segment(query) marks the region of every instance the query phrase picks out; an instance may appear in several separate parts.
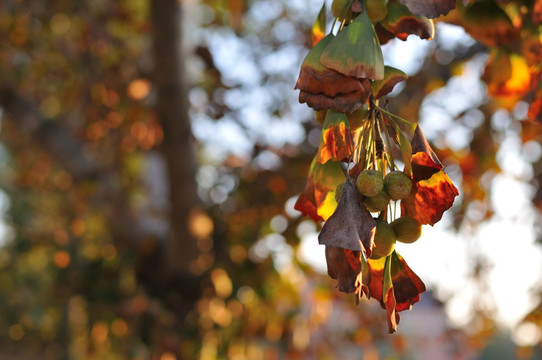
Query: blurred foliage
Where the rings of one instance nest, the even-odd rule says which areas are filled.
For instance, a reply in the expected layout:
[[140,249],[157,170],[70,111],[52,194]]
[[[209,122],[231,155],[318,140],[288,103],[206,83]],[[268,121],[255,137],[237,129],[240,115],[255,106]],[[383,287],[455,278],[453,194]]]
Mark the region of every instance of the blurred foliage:
[[[436,347],[441,358],[468,359],[485,346],[495,331],[494,319],[481,307],[466,330],[451,329],[446,323],[442,303],[428,296],[418,304],[418,314],[437,320],[430,332],[408,324],[408,313],[404,320],[405,332],[388,337],[384,316],[365,300],[358,307],[338,294],[331,280],[310,268],[299,254],[301,238],[315,232],[317,227],[292,211],[294,199],[303,189],[311,158],[319,145],[313,142],[321,127],[298,104],[292,92],[299,65],[310,44],[310,29],[322,1],[211,0],[183,1],[190,40],[188,44],[191,112],[200,168],[196,175],[206,210],[195,210],[190,220],[201,254],[194,268],[204,277],[197,289],[202,294],[186,319],[180,319],[175,305],[185,289],[161,288],[161,274],[155,272],[154,251],[168,234],[167,193],[160,145],[165,135],[155,113],[156,93],[151,79],[152,67],[149,3],[143,0],[47,1],[5,0],[0,10],[0,84],[1,114],[0,181],[5,236],[0,242],[0,358],[33,359],[292,359],[319,358],[405,359],[420,358]],[[489,196],[491,180],[500,170],[497,154],[506,131],[513,131],[521,140],[524,151],[531,154],[532,176],[523,178],[537,189],[532,201],[539,210],[542,205],[540,144],[542,133],[538,121],[526,121],[527,104],[516,98],[509,102],[509,91],[519,90],[526,101],[539,100],[540,90],[523,88],[525,81],[497,81],[490,89],[496,101],[485,97],[462,108],[445,107],[446,100],[458,95],[453,80],[479,62],[510,64],[513,75],[532,68],[531,79],[540,79],[540,5],[538,1],[498,1],[513,23],[499,28],[512,37],[505,50],[475,41],[444,46],[445,41],[436,42],[424,59],[423,70],[408,79],[408,91],[395,95],[393,110],[403,118],[417,119],[421,104],[454,120],[453,126],[467,134],[459,147],[446,136],[451,122],[433,131],[432,137],[442,159],[461,183],[462,200],[452,209],[456,228],[474,226],[494,214]],[[219,64],[216,41],[233,43],[233,39],[243,44],[232,48],[243,51],[242,65],[251,76],[248,80]],[[236,124],[237,151],[224,150],[217,140],[221,123]],[[483,259],[473,265],[473,276],[483,282]],[[261,101],[261,113],[247,114],[242,108]],[[462,18],[453,10],[443,21],[462,25]],[[265,129],[246,120],[248,115],[268,121]],[[537,24],[524,25],[515,14],[528,14]],[[488,66],[483,79],[494,79],[499,74]],[[289,66],[281,68],[272,56],[283,59],[286,52]],[[280,119],[296,120],[297,128],[288,128]],[[508,54],[529,49],[523,60]],[[520,358],[535,356],[535,352],[520,349]],[[528,319],[540,326],[538,311]],[[469,32],[483,43],[484,37],[477,37],[479,26]],[[292,135],[298,128],[303,129],[302,140]],[[8,110],[15,103],[23,113]]]

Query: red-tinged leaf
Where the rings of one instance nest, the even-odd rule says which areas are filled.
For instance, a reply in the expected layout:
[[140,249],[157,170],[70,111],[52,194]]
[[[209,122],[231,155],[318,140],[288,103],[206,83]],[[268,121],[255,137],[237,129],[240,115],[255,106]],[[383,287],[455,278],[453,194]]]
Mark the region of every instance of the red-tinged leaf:
[[418,220],[422,224],[428,224],[433,225],[441,219],[444,212],[452,206],[455,198],[459,194],[457,189],[443,170],[443,166],[427,141],[420,127],[417,125],[412,141],[412,174],[414,183],[410,195],[401,201],[402,215],[410,216]]
[[401,4],[406,5],[411,12],[416,15],[421,15],[430,18],[436,18],[441,15],[445,15],[451,10],[455,8],[456,0],[400,0]]
[[347,76],[351,76],[359,79],[363,78],[379,80],[383,78],[384,72],[383,54],[371,21],[368,16],[365,10],[349,25],[341,30],[333,40],[327,45],[320,58],[321,63],[327,68],[338,72]]
[[363,282],[366,286],[364,289],[365,293],[368,298],[374,298],[382,304],[383,294],[383,288],[384,270],[386,262],[387,257],[376,259],[367,259],[362,266]]
[[385,44],[396,37],[394,33],[393,33],[387,29],[379,22],[375,24],[375,31],[380,44],[383,45]]
[[422,281],[410,268],[402,257],[395,251],[391,256],[391,276],[394,288],[394,293],[396,304],[396,310],[399,311],[409,310],[412,306],[420,300],[420,294],[426,290],[425,284]]
[[387,319],[390,334],[395,332],[400,320],[399,312],[410,309],[412,305],[420,300],[420,294],[426,290],[424,283],[420,279],[408,266],[402,257],[395,250],[390,256],[375,260],[369,259],[365,264],[362,270],[363,276],[363,281],[367,286],[364,290],[369,298],[374,298],[378,300],[383,308],[386,309]]
[[326,15],[325,2],[324,2],[317,18],[311,29],[311,40],[312,46],[315,46],[318,42],[324,38],[325,34],[326,19]]
[[428,179],[435,173],[444,168],[436,154],[432,149],[419,126],[416,126],[412,140],[412,158],[411,160],[413,172],[413,181],[416,182],[422,180]]
[[[412,192],[405,198],[401,202],[402,215],[406,216],[410,216],[416,219],[422,224],[428,224],[433,225],[441,219],[444,212],[452,206],[455,198],[458,194],[458,191],[444,171],[441,170],[434,173],[429,179],[416,181],[413,185]],[[418,170],[413,165],[413,174],[416,179],[417,176],[416,172]]]
[[367,209],[363,204],[362,198],[354,184],[348,179],[344,185],[339,202],[333,214],[328,218],[321,231],[318,237],[319,243],[323,245],[353,250],[362,252],[363,256],[368,258],[371,254],[372,249],[374,245],[374,237],[376,229],[376,223]]
[[356,251],[338,247],[326,246],[325,252],[328,274],[331,278],[338,281],[338,287],[341,292],[350,293],[356,293],[356,301],[360,300],[362,292],[361,260],[361,251]]
[[400,70],[390,66],[385,66],[384,75],[384,79],[380,80],[373,81],[372,86],[373,94],[375,99],[378,99],[386,95],[392,91],[396,84],[400,82],[405,81],[408,77],[404,72]]
[[329,161],[325,164],[318,164],[316,157],[312,161],[304,191],[298,198],[294,207],[301,212],[303,216],[308,216],[316,222],[324,221],[332,215],[337,205],[334,194],[336,187],[341,183],[345,181],[345,176],[339,164],[333,161]]
[[323,126],[322,133],[322,137],[318,152],[319,158],[319,162],[323,164],[330,160],[339,161],[343,161],[351,156],[354,148],[354,140],[345,114],[331,110],[328,110]]
[[410,35],[416,35],[423,39],[433,39],[435,29],[434,26],[433,21],[423,16],[415,15],[410,12],[407,7],[398,3],[391,3],[388,8],[388,16],[382,23],[385,29],[394,34],[398,39],[405,40]]
[[519,31],[514,26],[511,20],[507,14],[496,2],[485,0],[471,3],[465,10],[462,20],[462,24],[465,29],[473,38],[490,47],[500,46],[508,43],[517,38]]
[[394,291],[395,291],[394,286],[392,279],[391,272],[391,261],[392,255],[386,257],[385,264],[383,272],[383,296],[381,300],[381,304],[386,310],[386,315],[388,324],[389,334],[394,333],[397,329],[400,318],[398,311],[396,311],[396,301]]

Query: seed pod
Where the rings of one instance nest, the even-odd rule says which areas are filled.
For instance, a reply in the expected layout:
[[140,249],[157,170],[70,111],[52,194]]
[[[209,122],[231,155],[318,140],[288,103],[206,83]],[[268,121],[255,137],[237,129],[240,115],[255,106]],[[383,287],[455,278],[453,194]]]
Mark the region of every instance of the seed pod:
[[422,231],[422,226],[419,221],[409,216],[403,216],[393,221],[390,225],[396,235],[397,241],[405,243],[412,243],[416,241],[420,238]]
[[374,239],[374,246],[370,258],[375,259],[385,257],[391,254],[395,248],[396,236],[391,226],[387,222],[380,220],[376,220],[376,231]]
[[364,170],[358,177],[356,183],[358,190],[362,195],[370,197],[375,196],[382,191],[384,185],[384,181],[383,176],[381,172],[377,170]]
[[400,171],[392,171],[385,176],[384,182],[384,186],[387,192],[391,199],[395,201],[400,200],[406,197],[410,194],[412,186],[412,181],[409,176],[404,173]]

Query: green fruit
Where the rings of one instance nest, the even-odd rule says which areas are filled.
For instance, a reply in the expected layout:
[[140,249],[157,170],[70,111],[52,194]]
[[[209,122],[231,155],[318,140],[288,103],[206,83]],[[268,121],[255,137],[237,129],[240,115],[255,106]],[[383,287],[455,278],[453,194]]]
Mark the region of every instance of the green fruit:
[[337,203],[339,202],[343,187],[344,187],[345,183],[344,182],[340,184],[336,187],[335,194],[335,198]]
[[376,220],[376,231],[374,241],[374,246],[370,258],[375,259],[385,257],[391,254],[395,248],[396,236],[391,226],[387,222],[380,220]]
[[411,217],[407,216],[403,216],[393,221],[390,225],[396,234],[397,241],[405,243],[412,243],[419,239],[422,233],[422,226],[419,221]]
[[383,190],[384,182],[383,176],[381,172],[377,170],[364,170],[358,177],[356,182],[357,188],[360,193],[365,196],[372,197],[377,195]]
[[367,12],[372,22],[377,22],[384,19],[387,16],[388,10],[387,6],[388,0],[366,0]]
[[389,173],[385,177],[384,182],[384,186],[386,191],[392,200],[396,201],[402,199],[406,197],[410,194],[412,186],[412,182],[409,176],[402,172],[398,171],[394,171]]
[[384,211],[388,205],[390,200],[390,199],[389,195],[384,191],[379,192],[376,196],[370,197],[365,197],[364,199],[364,203],[367,208],[370,212],[377,212]]

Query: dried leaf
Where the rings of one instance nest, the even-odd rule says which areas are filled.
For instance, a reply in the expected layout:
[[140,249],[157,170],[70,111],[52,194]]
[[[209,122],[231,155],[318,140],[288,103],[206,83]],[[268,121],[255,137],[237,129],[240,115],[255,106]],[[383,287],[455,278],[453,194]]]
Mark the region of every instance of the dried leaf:
[[455,0],[400,0],[401,4],[406,5],[412,14],[421,15],[430,18],[436,18],[441,15],[445,15],[451,10],[455,8]]
[[317,18],[311,29],[311,40],[312,46],[315,46],[318,42],[324,38],[325,34],[326,19],[326,15],[325,2],[324,2]]
[[353,250],[362,252],[363,256],[369,257],[373,248],[376,223],[369,212],[363,204],[361,196],[352,182],[348,180],[343,187],[340,199],[336,209],[332,216],[325,223],[318,237],[319,243],[323,245]]
[[325,251],[328,274],[331,278],[338,281],[339,290],[346,293],[357,293],[357,301],[359,301],[361,294],[361,251],[356,251],[338,247],[326,246]]
[[415,15],[411,13],[407,7],[398,3],[391,3],[388,8],[388,16],[382,23],[385,29],[394,34],[398,39],[405,40],[410,35],[416,35],[422,39],[433,39],[435,29],[434,26],[433,21],[423,16]]
[[408,77],[404,72],[396,68],[389,66],[385,66],[384,74],[384,78],[381,80],[377,80],[373,81],[372,86],[373,94],[375,99],[381,98],[381,97],[386,95],[392,91],[396,84],[400,82],[405,81]]
[[301,212],[303,216],[308,216],[316,222],[324,221],[332,215],[337,205],[334,191],[339,184],[345,181],[345,176],[338,162],[331,161],[321,164],[317,162],[317,156],[312,161],[304,191],[298,198],[294,207]]
[[519,32],[513,25],[512,21],[507,14],[496,2],[485,0],[471,3],[465,10],[463,17],[462,24],[465,29],[473,38],[490,47],[499,46],[506,44],[517,38]]
[[350,113],[361,107],[367,100],[371,92],[370,80],[364,79],[359,80],[353,77],[346,76],[335,71],[325,68],[320,62],[320,57],[324,49],[330,41],[334,38],[334,34],[330,34],[325,37],[309,51],[302,64],[299,77],[295,88],[300,90],[299,99],[300,103],[306,103],[316,111],[328,109],[332,109],[339,112]]
[[330,110],[327,113],[322,130],[322,137],[318,152],[319,158],[319,162],[323,164],[330,160],[339,161],[343,161],[348,158],[352,154],[354,147],[354,141],[346,115],[343,113]]
[[[307,103],[307,105],[317,111],[329,109],[339,112],[346,113],[350,113],[362,107],[365,103],[371,94],[369,81],[368,83],[363,83],[364,90],[360,92],[355,91],[350,93],[342,94],[333,97],[327,96],[324,94],[315,94],[304,91],[300,91],[299,98],[299,103]],[[367,78],[362,80],[367,81]]]
[[327,68],[348,76],[378,80],[383,78],[384,74],[384,67],[382,51],[372,24],[365,10],[349,25],[342,30],[337,34],[336,38],[329,42],[321,56],[320,61]]

